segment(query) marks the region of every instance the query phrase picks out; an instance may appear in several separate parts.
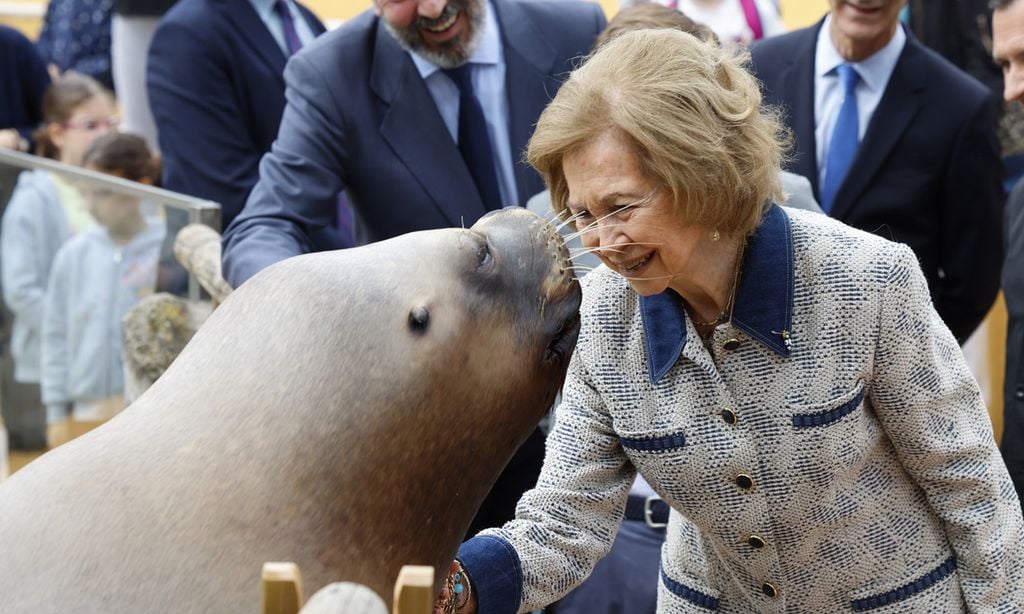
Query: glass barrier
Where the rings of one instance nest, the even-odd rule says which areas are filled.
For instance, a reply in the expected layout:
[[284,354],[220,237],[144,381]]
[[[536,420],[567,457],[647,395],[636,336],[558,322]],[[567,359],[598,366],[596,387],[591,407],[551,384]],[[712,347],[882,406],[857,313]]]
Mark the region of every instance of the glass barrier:
[[2,373],[0,405],[13,448],[30,449],[44,446],[47,426],[70,416],[69,429],[75,424],[99,423],[123,408],[122,317],[143,298],[161,291],[196,301],[202,297],[198,282],[173,258],[173,243],[179,229],[196,222],[220,231],[220,208],[218,204],[26,154],[0,149],[0,278],[4,307],[0,333]]

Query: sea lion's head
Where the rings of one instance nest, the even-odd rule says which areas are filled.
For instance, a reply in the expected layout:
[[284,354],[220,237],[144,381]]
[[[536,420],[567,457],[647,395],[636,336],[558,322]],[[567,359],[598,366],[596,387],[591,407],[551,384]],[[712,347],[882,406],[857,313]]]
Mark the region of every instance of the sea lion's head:
[[435,268],[425,278],[434,280],[410,300],[407,334],[413,338],[422,337],[424,344],[439,343],[446,337],[458,339],[448,358],[460,357],[454,362],[473,371],[474,363],[491,369],[505,364],[495,379],[515,379],[520,372],[523,379],[555,384],[545,390],[545,405],[550,405],[562,380],[579,331],[580,287],[574,276],[568,252],[558,232],[541,217],[524,209],[516,208],[496,211],[486,215],[470,228],[434,231],[446,246],[445,262],[432,263],[449,269],[450,276],[443,281]]

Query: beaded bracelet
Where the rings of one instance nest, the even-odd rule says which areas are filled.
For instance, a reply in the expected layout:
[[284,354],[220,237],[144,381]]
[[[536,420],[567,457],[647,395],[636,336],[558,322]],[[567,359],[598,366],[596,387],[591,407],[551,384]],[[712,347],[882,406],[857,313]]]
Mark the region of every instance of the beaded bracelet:
[[459,561],[456,561],[458,568],[455,572],[448,575],[446,581],[446,585],[448,596],[442,605],[444,614],[456,614],[462,610],[470,601],[472,590],[467,574]]

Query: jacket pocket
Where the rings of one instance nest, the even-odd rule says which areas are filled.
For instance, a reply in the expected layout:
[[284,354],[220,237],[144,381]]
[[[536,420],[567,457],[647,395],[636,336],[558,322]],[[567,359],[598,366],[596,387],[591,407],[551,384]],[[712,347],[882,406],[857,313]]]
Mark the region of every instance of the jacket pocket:
[[853,390],[843,395],[838,399],[829,402],[820,406],[812,406],[792,415],[792,424],[794,428],[803,429],[825,427],[840,421],[847,416],[861,408],[864,400],[865,393],[863,381],[859,381]]
[[[697,606],[702,611],[716,611],[719,607],[719,594],[706,588],[693,588],[701,585],[684,579],[678,580],[671,577],[661,568],[660,575],[662,588],[675,600],[682,600],[688,606]],[[689,611],[689,607],[684,611]]]
[[685,435],[681,430],[670,434],[633,437],[619,436],[620,444],[627,450],[639,452],[656,453],[663,453],[681,450],[685,445],[686,441]]
[[923,572],[917,572],[908,579],[897,583],[892,589],[880,591],[876,589],[866,593],[862,591],[851,595],[850,605],[854,612],[871,611],[893,606],[893,611],[906,612],[914,612],[949,611],[949,607],[955,603],[963,604],[963,597],[956,579],[957,566],[955,557],[951,556],[938,565]]
[[697,489],[707,488],[703,481],[708,479],[708,472],[701,469],[707,466],[708,446],[691,437],[691,431],[685,426],[676,425],[675,427],[656,430],[620,433],[619,440],[623,450],[639,472],[661,496],[671,501]]
[[822,404],[790,406],[788,410],[790,424],[786,445],[793,449],[786,469],[794,479],[804,480],[822,493],[833,492],[842,481],[839,476],[855,475],[870,456],[870,450],[878,444],[881,427],[873,413],[866,409],[869,402],[866,397],[864,381],[860,380],[850,389],[829,401]]

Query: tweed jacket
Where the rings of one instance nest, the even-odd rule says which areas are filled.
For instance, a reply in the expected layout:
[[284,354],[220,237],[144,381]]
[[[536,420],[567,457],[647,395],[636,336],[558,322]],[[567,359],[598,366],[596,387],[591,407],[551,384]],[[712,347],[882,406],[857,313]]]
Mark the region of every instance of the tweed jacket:
[[515,521],[467,541],[458,551],[484,613],[527,611],[551,602],[580,582],[612,543],[637,469],[673,509],[662,554],[658,612],[1024,612],[1024,523],[1017,498],[996,446],[983,400],[955,340],[933,308],[925,279],[910,248],[851,228],[823,215],[772,207],[747,244],[732,323],[719,326],[705,346],[673,292],[640,298],[623,278],[602,266],[583,279],[582,327],[537,487],[522,497]]

